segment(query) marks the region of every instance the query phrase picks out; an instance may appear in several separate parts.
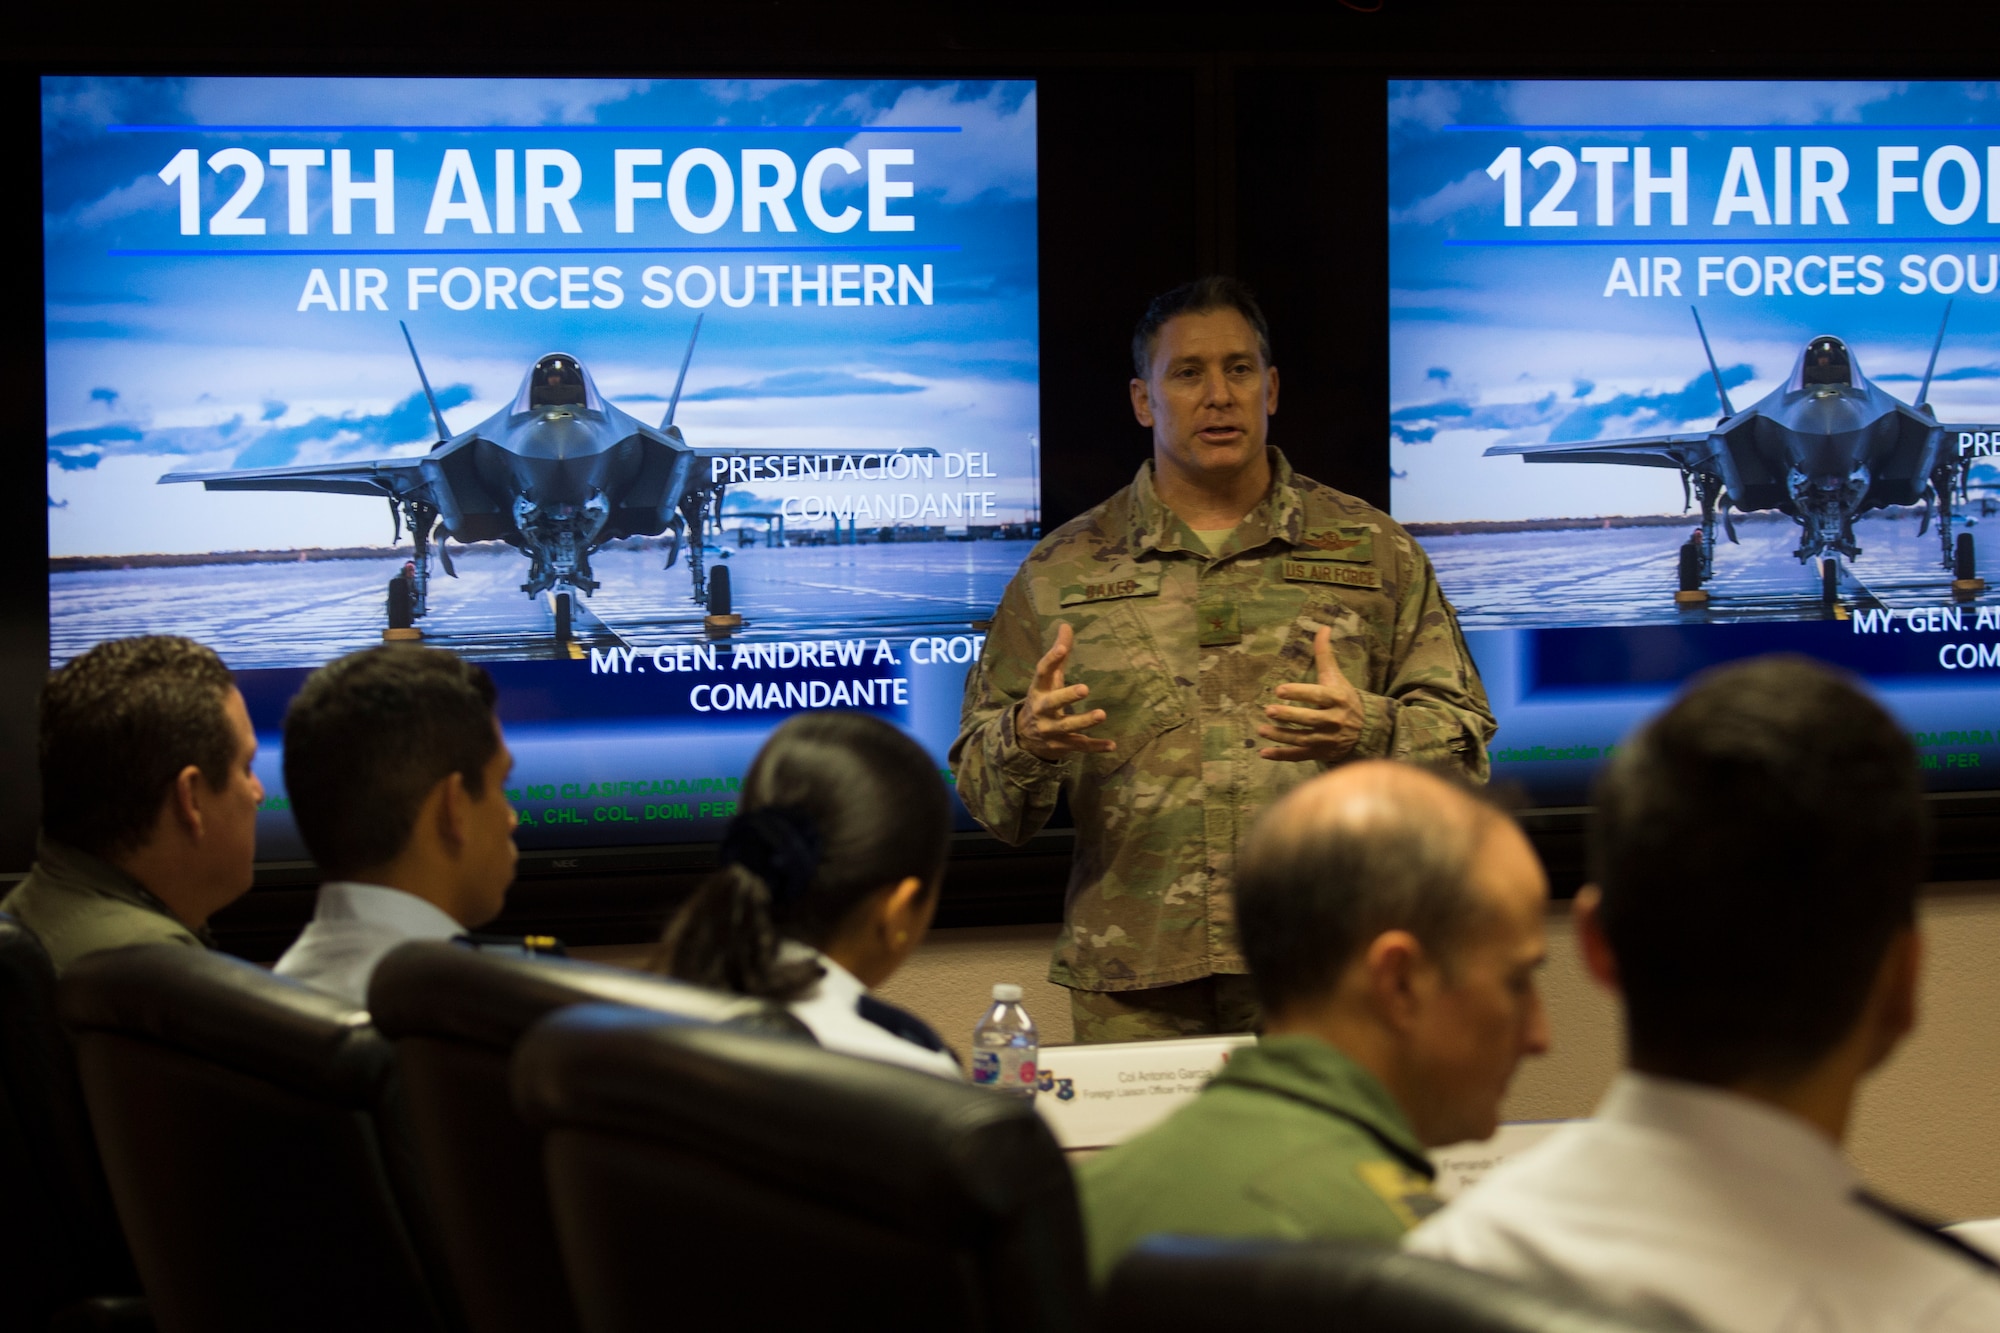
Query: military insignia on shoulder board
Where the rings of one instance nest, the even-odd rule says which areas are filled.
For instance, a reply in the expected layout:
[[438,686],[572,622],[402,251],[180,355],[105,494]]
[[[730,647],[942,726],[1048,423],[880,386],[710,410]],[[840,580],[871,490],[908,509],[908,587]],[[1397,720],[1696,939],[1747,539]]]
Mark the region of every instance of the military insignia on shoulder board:
[[1393,1160],[1379,1159],[1356,1164],[1355,1170],[1358,1177],[1371,1192],[1378,1196],[1405,1226],[1413,1229],[1443,1206],[1433,1191],[1431,1180]]

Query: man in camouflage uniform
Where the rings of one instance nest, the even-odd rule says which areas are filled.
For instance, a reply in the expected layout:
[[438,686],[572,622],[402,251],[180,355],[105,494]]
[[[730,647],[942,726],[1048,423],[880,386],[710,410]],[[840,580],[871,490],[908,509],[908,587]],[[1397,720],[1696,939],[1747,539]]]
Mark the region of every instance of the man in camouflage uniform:
[[1510,819],[1426,771],[1375,760],[1347,766],[1305,784],[1272,808],[1246,842],[1237,885],[1242,941],[1267,1018],[1262,1039],[1238,1051],[1198,1097],[1158,1125],[1081,1166],[1078,1183],[1093,1273],[1101,1283],[1131,1246],[1152,1234],[1372,1241],[1391,1246],[1437,1207],[1426,1149],[1491,1135],[1518,1060],[1547,1049],[1547,1030],[1534,978],[1545,957],[1546,882],[1533,850]]
[[1042,540],[1008,587],[967,687],[961,732],[950,754],[960,796],[994,835],[1016,844],[1038,832],[1065,790],[1078,830],[1065,917],[1049,976],[1071,990],[1077,1039],[1098,1042],[1252,1028],[1257,1012],[1234,936],[1229,884],[1238,843],[1259,811],[1299,783],[1337,763],[1378,756],[1450,768],[1483,781],[1494,723],[1476,670],[1427,559],[1401,526],[1366,503],[1299,476],[1265,440],[1279,385],[1262,314],[1240,284],[1212,277],[1156,298],[1134,337],[1133,410],[1154,435],[1154,455],[1127,489]]

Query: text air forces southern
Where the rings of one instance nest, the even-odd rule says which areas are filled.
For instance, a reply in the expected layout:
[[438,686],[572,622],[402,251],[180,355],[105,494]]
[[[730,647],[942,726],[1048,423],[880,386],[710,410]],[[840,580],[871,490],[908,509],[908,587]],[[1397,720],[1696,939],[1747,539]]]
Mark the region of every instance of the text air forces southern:
[[[1000,839],[1017,844],[1041,829],[1065,789],[1078,829],[1065,926],[1050,979],[1081,990],[1135,990],[1246,970],[1236,946],[1229,886],[1237,847],[1260,811],[1324,765],[1261,759],[1257,729],[1279,683],[1315,681],[1314,635],[1329,626],[1338,668],[1362,694],[1363,728],[1351,758],[1389,757],[1487,776],[1486,742],[1496,729],[1480,680],[1427,558],[1399,524],[1364,502],[1295,474],[1273,449],[1274,485],[1215,555],[1156,495],[1150,461],[1131,485],[1039,543],[1012,582],[995,617],[980,662],[968,678],[964,727],[950,754],[959,793],[974,816]],[[1116,749],[1049,763],[1020,748],[1012,716],[1059,621],[1075,630],[1067,680],[1090,686],[1089,705],[1108,715],[1091,733],[1117,741]]]

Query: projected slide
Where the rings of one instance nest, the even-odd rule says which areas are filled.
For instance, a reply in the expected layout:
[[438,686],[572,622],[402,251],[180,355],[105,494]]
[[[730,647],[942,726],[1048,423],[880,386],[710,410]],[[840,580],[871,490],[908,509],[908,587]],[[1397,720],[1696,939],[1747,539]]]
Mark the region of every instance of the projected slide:
[[1504,773],[1573,791],[1631,720],[1699,666],[1756,651],[1795,648],[1867,671],[1911,720],[1939,785],[1990,786],[2000,645],[2000,524],[2000,195],[2000,125],[1994,84],[1556,82],[1394,83],[1389,88],[1393,511],[1421,538],[1490,671],[1521,706],[1495,748]]
[[394,632],[489,662],[522,725],[524,844],[712,837],[754,743],[786,713],[808,706],[866,707],[906,724],[942,755],[984,620],[1039,530],[1035,92],[1031,82],[47,78],[43,84],[52,657],[59,663],[107,636],[174,631],[211,643],[239,673],[267,731],[302,671]]

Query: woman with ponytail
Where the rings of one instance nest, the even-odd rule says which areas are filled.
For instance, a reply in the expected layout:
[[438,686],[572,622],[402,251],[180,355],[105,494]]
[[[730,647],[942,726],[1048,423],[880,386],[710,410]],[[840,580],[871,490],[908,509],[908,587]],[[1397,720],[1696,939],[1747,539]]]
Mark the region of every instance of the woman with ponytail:
[[774,732],[754,760],[720,852],[721,866],[671,920],[656,958],[655,970],[692,983],[783,1003],[829,1048],[959,1078],[958,1062],[927,1024],[870,993],[896,971],[924,937],[936,906],[949,834],[949,797],[934,761],[910,738],[878,718],[850,711],[794,715]]

